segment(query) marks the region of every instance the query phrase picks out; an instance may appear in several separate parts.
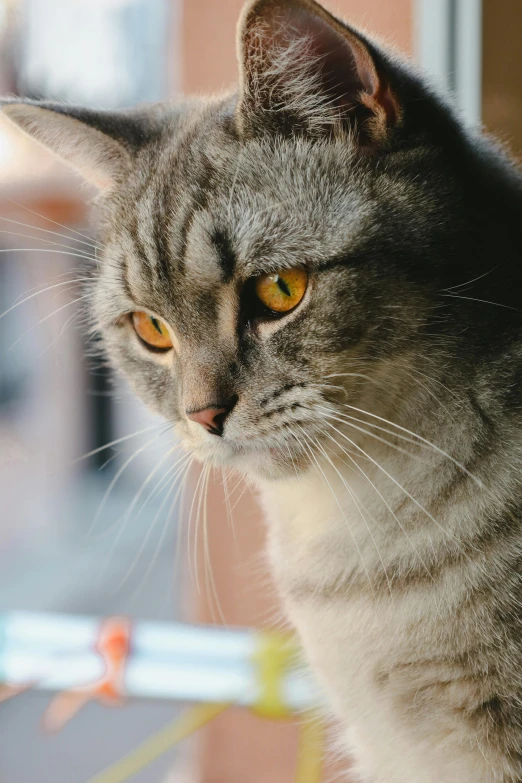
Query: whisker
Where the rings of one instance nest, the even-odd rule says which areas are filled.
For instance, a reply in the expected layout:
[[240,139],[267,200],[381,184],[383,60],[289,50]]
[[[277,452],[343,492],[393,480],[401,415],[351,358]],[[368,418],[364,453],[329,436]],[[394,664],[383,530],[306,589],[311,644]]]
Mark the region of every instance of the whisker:
[[[0,216],[0,220],[27,228],[31,229],[31,230],[43,232],[47,234],[57,236],[63,239],[69,240],[81,245],[85,245],[94,251],[96,251],[97,247],[93,242],[89,242],[72,237],[70,235],[59,232],[53,231],[36,226],[12,219]],[[30,235],[26,235],[30,238],[38,239],[40,241],[48,241],[50,240],[45,240],[41,237]],[[3,233],[15,233],[5,229]],[[24,236],[21,233],[20,236]]]
[[176,543],[174,563],[174,567],[175,571],[180,571],[181,565],[183,535],[185,532],[187,539],[187,554],[188,556],[186,561],[190,571],[189,523],[187,519],[187,525],[181,524],[185,517],[185,499],[192,467],[196,461],[194,456],[192,455],[182,479],[180,487],[179,517],[176,538]]
[[102,472],[107,466],[117,458],[120,456],[121,452],[120,450],[115,450],[113,454],[106,459],[98,468],[98,472]]
[[[388,477],[406,496],[417,507],[447,536],[455,540],[459,545],[459,550],[468,560],[469,558],[462,548],[462,543],[455,534],[445,529],[421,503],[407,490],[384,468],[356,443],[338,429],[334,428],[336,432],[350,443],[366,458]],[[326,420],[326,425],[332,427],[332,425]]]
[[[230,497],[232,498],[234,494],[238,489],[239,487],[243,485],[243,476],[239,472],[237,480],[232,489],[230,493]],[[238,500],[238,499],[236,499],[232,507],[232,511],[237,506]],[[239,500],[242,496],[243,492],[243,489],[239,495]]]
[[17,247],[13,248],[0,248],[0,253],[5,253],[24,252],[50,253],[63,255],[67,255],[90,261],[90,262],[94,261],[92,257],[80,252],[75,252],[64,250],[60,250],[49,248],[34,248],[36,247],[22,248]]
[[135,451],[124,463],[116,473],[109,485],[101,500],[95,515],[87,533],[87,537],[90,536],[98,521],[109,497],[115,485],[128,466],[149,446],[160,438],[163,432],[158,432],[155,436],[142,446]]
[[[188,562],[189,568],[189,574],[195,585],[199,595],[201,593],[197,563],[198,522],[199,508],[199,500],[198,502],[198,511],[196,517],[194,534],[193,539],[193,556],[191,562],[190,551],[189,552]],[[190,547],[190,543],[194,506],[198,497],[198,492],[204,475],[206,462],[202,467],[197,480],[193,495],[188,518],[188,544]]]
[[[99,247],[98,243],[92,241],[92,238],[76,230],[62,224],[58,222],[31,209],[24,204],[19,203],[8,197],[3,197],[8,201],[14,205],[26,210],[28,212],[35,215],[41,219],[45,220],[52,224],[60,227],[67,231],[69,231],[82,238],[88,240],[89,244],[93,244],[97,247]],[[46,229],[40,229],[44,231]]]
[[[192,456],[188,454],[188,462],[183,465],[184,472],[181,479],[177,490],[167,513],[161,533],[148,566],[143,575],[138,585],[131,595],[131,600],[138,594],[146,583],[154,567],[162,547],[168,528],[168,524],[178,500],[185,489],[185,484],[190,468],[194,461]],[[162,510],[160,507],[149,530],[154,528]],[[178,546],[179,544],[179,534],[182,529],[180,521],[178,519]],[[173,484],[172,489],[174,488],[176,479],[179,473],[173,479]],[[170,491],[167,497],[170,497]]]
[[[47,286],[44,290],[38,291],[24,298],[20,301],[18,301],[0,315],[0,320],[19,306],[32,299],[46,292],[47,291],[52,290],[64,285],[69,285],[70,281],[67,280],[60,283],[54,284],[50,286]],[[78,282],[88,281],[91,278],[85,278],[84,280],[80,279]]]
[[392,597],[392,591],[391,584],[383,558],[372,531],[361,509],[362,506],[373,522],[377,525],[377,521],[358,497],[355,492],[348,484],[343,476],[321,445],[316,440],[316,444],[335,471],[341,480],[345,488],[352,499],[366,527],[371,538],[384,572],[390,595]]
[[[205,571],[211,591],[212,598],[217,609],[219,617],[222,625],[227,626],[227,624],[219,597],[214,575],[210,553],[208,534],[208,521],[207,506],[208,490],[210,478],[211,466],[209,465],[207,470],[206,479],[204,486],[203,513],[202,527],[203,531],[203,541],[204,555]],[[213,614],[213,609],[211,609],[212,619],[215,624],[215,618]],[[212,606],[211,600],[208,607]]]
[[[163,456],[150,472],[134,496],[129,506],[125,512],[117,521],[118,532],[114,540],[107,558],[106,565],[102,572],[102,576],[106,572],[112,557],[123,534],[127,527],[134,509],[138,503],[144,491],[160,468],[178,447],[174,446],[166,452]],[[147,504],[145,503],[136,518],[138,518]],[[164,479],[162,478],[159,483]]]
[[451,395],[458,403],[462,402],[459,396],[452,390],[436,378],[434,378],[422,372],[417,368],[410,367],[409,371],[422,376],[429,381],[438,385]]
[[231,529],[233,538],[234,546],[237,552],[237,539],[235,527],[230,500],[230,496],[228,487],[227,478],[224,466],[221,466],[222,485],[228,526]]
[[445,291],[450,291],[464,286],[469,285],[487,276],[493,272],[498,268],[498,265],[488,271],[464,283],[459,284],[441,290]]
[[[409,443],[417,448],[420,448],[428,450],[432,449],[431,445],[426,444],[383,426],[360,418],[337,410],[333,404],[331,407],[317,406],[319,409],[341,417],[346,420],[347,425],[352,421],[358,422],[366,427],[370,427],[386,433],[405,442]],[[394,443],[384,440],[382,441],[394,448]],[[405,451],[404,453],[416,458],[417,456]],[[365,431],[365,434],[371,435],[371,433]]]
[[[76,281],[67,281],[70,283],[69,287],[56,292],[52,295],[52,299],[55,300],[58,298],[71,291],[76,291],[80,287],[84,294],[86,298],[94,296],[94,290],[88,290],[88,288],[85,284],[81,285]],[[94,283],[93,286],[94,289]]]
[[232,507],[232,512],[239,503],[243,497],[248,488],[248,482],[247,477],[245,473],[240,473],[238,481],[235,486],[233,491],[237,490],[241,486],[241,490]]
[[45,316],[36,323],[31,326],[21,335],[12,343],[8,350],[12,350],[15,346],[31,332],[39,326],[63,310],[81,301],[85,301],[89,296],[83,295],[61,306]]
[[234,193],[240,168],[242,162],[243,154],[243,150],[241,149],[238,156],[237,161],[236,167],[234,175],[231,186],[227,209],[227,219],[230,224],[231,221],[231,210]]
[[292,463],[296,477],[297,478],[299,479],[299,475],[289,444],[285,441],[285,445]]
[[[6,234],[10,236],[30,239],[55,247],[68,249],[69,250],[82,252],[86,253],[86,251],[78,248],[74,245],[70,245],[65,243],[61,243],[54,240],[49,240],[45,238],[6,229],[0,229],[0,233]],[[95,261],[96,257],[94,256],[90,256],[91,260]],[[0,219],[3,219],[1,215]],[[39,249],[38,247],[33,249]]]
[[446,407],[433,391],[428,388],[429,387],[417,378],[413,377],[412,379],[426,391],[445,412],[451,420],[455,422],[455,418],[448,408]]
[[[67,275],[71,276],[71,275],[85,272],[79,266],[77,268],[63,272],[52,277],[51,279],[25,290],[14,300],[13,304],[18,303],[20,299],[36,291],[43,291],[47,289],[51,283]],[[71,277],[71,278],[63,281],[64,285],[76,282],[76,278]]]
[[[43,294],[53,288],[51,282],[67,275],[86,274],[90,272],[83,267],[78,267],[75,269],[70,269],[58,275],[54,275],[51,280],[39,285],[29,288],[21,294],[17,296],[13,303],[13,308],[23,302],[19,301],[31,293]],[[93,274],[89,277],[71,277],[67,280],[64,280],[57,285],[70,285],[64,291],[74,290],[80,286],[85,289],[89,286],[95,287],[98,283],[98,279]],[[121,278],[114,275],[105,274],[104,279],[113,282],[120,282]],[[57,292],[55,295],[63,292]]]
[[[433,577],[428,567],[425,563],[424,560],[416,548],[408,532],[403,526],[395,513],[378,488],[355,459],[338,442],[331,434],[324,432],[327,436],[350,460],[363,477],[371,486],[380,498],[392,516],[407,539],[414,553],[417,557],[424,568],[428,576],[433,580]],[[336,432],[338,428],[333,427]]]
[[161,429],[165,429],[171,425],[169,424],[162,423],[150,426],[112,441],[99,447],[94,449],[72,461],[72,464],[75,464],[123,442],[151,431]]
[[355,430],[360,432],[384,444],[398,452],[423,464],[430,465],[430,464],[427,460],[423,460],[419,455],[413,454],[394,443],[362,427],[351,422],[356,421],[355,417],[350,417],[346,414],[338,413],[335,416],[330,409],[323,406],[318,406],[319,409],[327,412],[327,416],[325,413],[325,418],[331,419],[351,427]]
[[[140,519],[139,518],[147,506],[155,500],[158,495],[162,492],[165,487],[172,479],[172,472],[175,471],[178,465],[183,459],[183,455],[169,468],[167,470],[149,494],[143,503],[134,520]],[[181,469],[179,467],[176,473]]]
[[476,483],[482,489],[487,489],[481,480],[473,474],[461,463],[435,444],[425,438],[410,430],[378,415],[343,402],[342,406],[371,417],[395,428],[417,439],[421,442],[429,446],[442,456],[446,457],[450,461]]
[[[116,586],[113,590],[114,594],[119,593],[129,580],[134,572],[144,552],[164,508],[176,490],[176,481],[177,475],[171,478],[170,485],[160,505],[151,522],[136,554],[125,575]],[[149,563],[142,577],[138,586],[131,594],[131,598],[134,598],[139,592],[146,582],[151,572],[158,553],[155,546],[154,552],[154,556]],[[167,528],[169,519],[174,506],[174,502],[168,511],[164,527],[159,538],[163,538],[163,534]]]
[[366,575],[372,594],[375,595],[374,589],[362,553],[348,521],[343,508],[338,498],[320,465],[312,449],[308,446],[306,433],[300,428],[305,438],[305,443],[311,456],[332,494],[346,524],[359,556],[361,564]]
[[[432,390],[431,390],[423,383],[418,379],[412,376],[412,380],[424,389],[444,410],[451,419],[455,420],[453,415]],[[363,373],[350,372],[346,373],[338,374],[339,376],[348,377],[360,378],[377,386],[382,388],[382,381],[372,377]],[[327,384],[323,385],[327,388]]]
[[454,294],[442,294],[443,297],[473,301],[480,303],[488,304],[506,309],[509,309],[516,312],[520,312],[519,308],[514,307],[500,303],[482,299],[460,295]]
[[78,321],[83,314],[81,310],[79,312],[75,313],[67,319],[65,323],[61,329],[59,333],[43,351],[42,350],[41,356],[44,356],[56,343],[64,334],[67,328],[76,321]]
[[[129,580],[142,555],[145,550],[151,535],[160,516],[166,504],[176,488],[176,479],[185,467],[191,456],[184,454],[183,457],[176,461],[167,472],[167,476],[171,485],[168,490],[145,534],[138,550],[126,574],[115,587],[113,592],[118,593]],[[144,509],[143,506],[136,518],[137,520]],[[160,483],[164,481],[165,477],[164,475]],[[178,468],[179,462],[183,463]],[[149,497],[147,504],[151,501]]]

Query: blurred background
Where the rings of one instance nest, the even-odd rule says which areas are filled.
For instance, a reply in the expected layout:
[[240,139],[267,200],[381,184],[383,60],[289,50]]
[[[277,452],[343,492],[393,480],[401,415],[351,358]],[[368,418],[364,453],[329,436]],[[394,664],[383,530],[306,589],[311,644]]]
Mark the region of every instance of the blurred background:
[[[88,332],[77,277],[94,248],[87,207],[91,192],[38,146],[2,123],[0,130],[0,313],[5,313],[0,322],[0,612],[23,609],[104,615],[124,614],[134,618],[265,626],[277,623],[277,607],[262,557],[263,526],[255,498],[232,483],[234,530],[227,523],[221,478],[213,478],[208,494],[210,556],[220,607],[211,590],[202,552],[194,551],[184,529],[187,515],[176,505],[171,509],[164,479],[178,457],[167,455],[173,441],[96,355],[96,346]],[[174,98],[181,93],[216,92],[235,81],[235,26],[242,0],[0,0],[0,92],[108,107]],[[469,124],[482,123],[520,155],[522,148],[522,3],[512,0],[324,0],[329,9],[415,58],[454,99]],[[135,701],[113,711],[91,703],[56,737],[43,734],[40,721],[50,696],[30,691],[0,705],[0,783],[84,783],[168,722],[183,705]],[[138,783],[291,783],[295,764],[297,733],[292,723],[270,724],[242,711],[230,711],[189,741],[133,778]],[[334,765],[327,766],[325,780],[335,779]],[[201,572],[199,591],[190,571]],[[196,481],[189,479],[189,501]]]

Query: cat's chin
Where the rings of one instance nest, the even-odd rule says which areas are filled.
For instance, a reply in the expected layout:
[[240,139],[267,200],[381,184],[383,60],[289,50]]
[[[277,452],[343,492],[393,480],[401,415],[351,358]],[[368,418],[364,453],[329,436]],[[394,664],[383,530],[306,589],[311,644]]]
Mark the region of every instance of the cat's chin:
[[289,452],[280,447],[274,446],[260,445],[253,441],[247,442],[229,441],[221,439],[214,439],[219,442],[208,441],[196,444],[188,439],[183,439],[183,446],[187,452],[191,452],[198,461],[235,470],[253,479],[281,479],[295,474],[298,468],[295,460],[290,459]]
[[233,457],[227,462],[228,466],[241,472],[253,479],[275,480],[285,478],[291,475],[295,476],[295,467],[287,454],[276,448],[270,448],[257,451],[253,449],[242,454],[238,454]]

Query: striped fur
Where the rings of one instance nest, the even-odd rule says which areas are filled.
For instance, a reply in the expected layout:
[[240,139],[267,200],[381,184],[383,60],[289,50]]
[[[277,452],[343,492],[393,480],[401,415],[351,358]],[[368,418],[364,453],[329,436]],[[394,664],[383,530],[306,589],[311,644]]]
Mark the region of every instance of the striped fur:
[[[233,466],[258,486],[268,520],[270,560],[289,618],[300,634],[308,657],[323,682],[364,783],[522,783],[522,352],[520,223],[522,179],[510,160],[487,139],[466,133],[457,117],[414,71],[310,0],[256,0],[247,4],[239,26],[240,85],[234,94],[112,114],[10,100],[3,107],[7,116],[96,180],[102,189],[95,208],[104,255],[96,270],[95,319],[109,354],[146,403],[173,423],[185,446],[202,460]],[[275,320],[254,318],[250,309],[254,276],[298,265],[307,267],[310,282],[302,303],[288,316]],[[170,326],[175,348],[165,354],[150,353],[135,337],[128,313],[145,307]],[[184,413],[226,399],[236,402],[221,438],[209,435]]]

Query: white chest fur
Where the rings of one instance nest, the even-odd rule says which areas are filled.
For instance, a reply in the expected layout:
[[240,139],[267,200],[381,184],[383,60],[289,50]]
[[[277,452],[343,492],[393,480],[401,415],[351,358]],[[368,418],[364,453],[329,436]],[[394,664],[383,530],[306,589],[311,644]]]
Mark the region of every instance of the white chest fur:
[[[440,622],[440,608],[444,603],[443,587],[389,593],[383,588],[382,575],[400,548],[405,546],[404,531],[390,532],[382,518],[382,501],[374,503],[375,491],[368,492],[368,483],[351,475],[349,486],[333,471],[323,475],[311,470],[304,478],[262,484],[262,498],[269,523],[269,553],[275,577],[280,587],[289,617],[301,635],[308,658],[324,685],[346,731],[360,770],[361,780],[373,783],[447,783],[490,780],[480,766],[484,760],[444,753],[430,745],[434,732],[430,725],[420,728],[417,736],[413,736],[410,725],[401,721],[394,702],[379,684],[380,674],[418,655],[420,659],[429,659]],[[407,544],[421,553],[427,542],[421,525],[418,535],[408,535]],[[382,582],[378,591],[371,584],[377,574]]]

